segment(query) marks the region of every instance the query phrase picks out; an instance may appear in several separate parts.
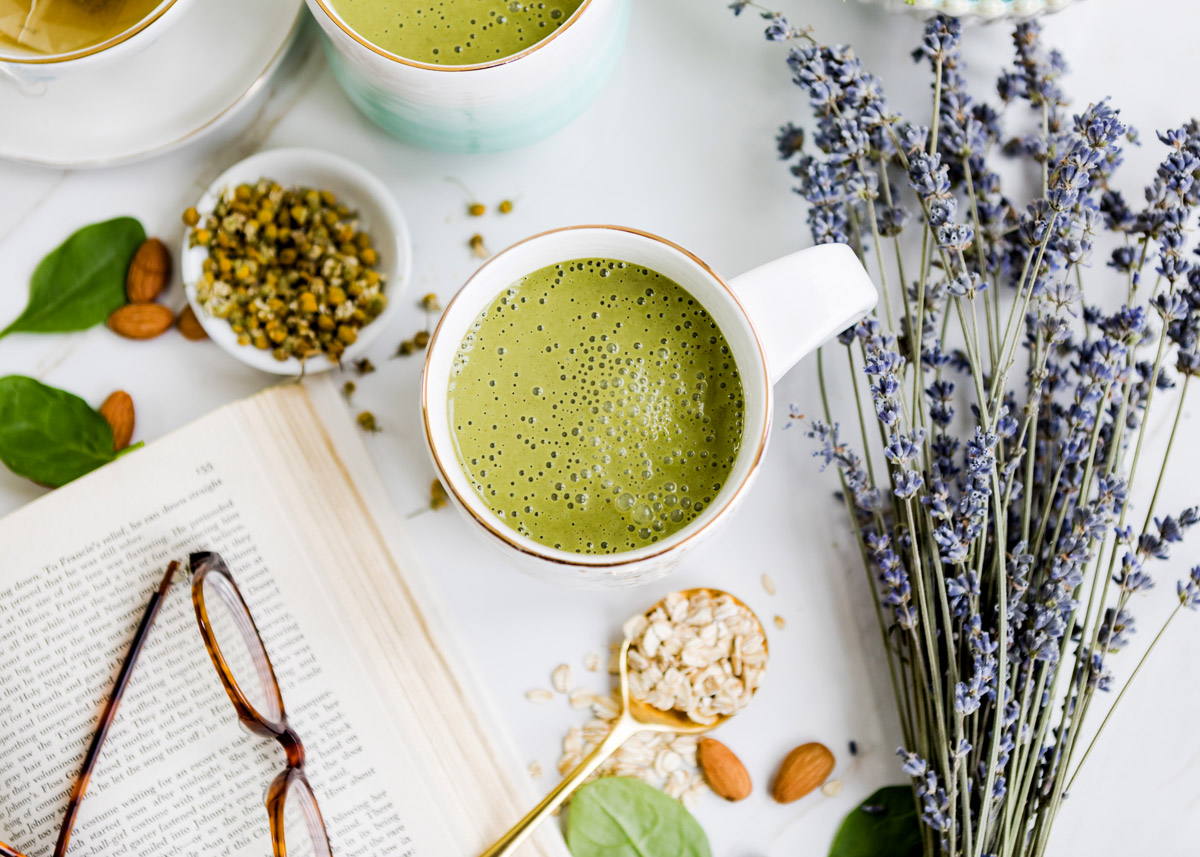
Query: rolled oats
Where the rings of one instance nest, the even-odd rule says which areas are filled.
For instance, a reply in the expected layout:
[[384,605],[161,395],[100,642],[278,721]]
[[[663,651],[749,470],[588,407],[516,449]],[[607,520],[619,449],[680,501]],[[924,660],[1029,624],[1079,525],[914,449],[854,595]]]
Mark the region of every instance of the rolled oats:
[[773,579],[769,574],[764,572],[761,577],[762,586],[767,593],[771,595],[775,595],[777,591],[775,583]]
[[[630,695],[663,710],[678,709],[700,724],[713,724],[721,715],[739,712],[763,681],[767,657],[766,637],[754,614],[730,596],[698,591],[689,596],[674,592],[650,613],[632,618],[623,628],[630,643],[628,657]],[[652,785],[690,808],[709,789],[697,765],[698,736],[641,731],[629,739],[591,776],[630,776]],[[590,710],[593,717],[581,725],[567,729],[557,770],[564,776],[578,766],[608,735],[621,713],[620,697],[576,687],[568,696],[571,707]],[[553,675],[555,689],[564,692],[571,676],[565,665],[558,666]],[[600,655],[588,654],[583,663],[588,672],[598,671],[603,663]],[[619,646],[613,646],[609,673],[618,674]]]
[[[697,768],[696,755],[699,736],[641,732],[628,739],[612,756],[601,765],[591,779],[603,776],[619,776],[636,778],[661,790],[691,808],[708,788]],[[559,773],[564,776],[572,770],[606,738],[620,712],[620,702],[611,696],[592,693],[591,707],[593,718],[580,727],[571,727],[563,739],[563,753],[558,764]]]
[[543,769],[541,763],[535,760],[529,763],[527,769],[532,779],[540,779],[543,775]]
[[726,593],[715,596],[701,589],[688,596],[678,592],[670,594],[650,613],[633,617],[623,627],[629,641],[629,690],[632,697],[662,710],[679,710],[698,724],[715,724],[720,717],[734,714],[743,709],[763,680],[767,657],[765,634],[753,613]]
[[571,708],[578,709],[585,709],[590,707],[595,696],[593,692],[584,688],[577,688],[569,693],[569,704]]
[[601,669],[603,662],[600,655],[593,652],[585,656],[583,661],[585,669],[590,672],[597,672]]
[[545,703],[553,700],[553,695],[550,691],[543,689],[535,689],[528,691],[525,695],[530,702],[539,703]]
[[571,669],[569,665],[564,663],[557,666],[552,673],[552,684],[555,690],[560,693],[567,693],[569,687],[571,682]]

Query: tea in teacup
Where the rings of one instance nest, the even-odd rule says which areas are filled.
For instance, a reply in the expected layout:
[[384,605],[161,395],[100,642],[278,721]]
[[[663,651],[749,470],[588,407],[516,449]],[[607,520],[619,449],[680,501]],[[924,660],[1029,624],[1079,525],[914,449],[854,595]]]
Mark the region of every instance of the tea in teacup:
[[104,43],[131,29],[148,16],[161,4],[163,0],[0,0],[0,53],[7,53],[6,49],[48,55],[69,53]]
[[404,58],[430,64],[471,65],[489,62],[517,54],[545,39],[563,25],[582,4],[584,0],[333,0],[333,7],[349,26],[365,39],[383,50]]
[[724,335],[706,309],[680,285],[649,268],[614,259],[590,258],[550,265],[521,278],[489,303],[461,342],[451,373],[448,392],[448,417],[459,462],[483,502],[511,528],[544,545],[577,553],[616,553],[648,546],[682,529],[714,501],[738,455],[743,433],[745,404],[741,378]]

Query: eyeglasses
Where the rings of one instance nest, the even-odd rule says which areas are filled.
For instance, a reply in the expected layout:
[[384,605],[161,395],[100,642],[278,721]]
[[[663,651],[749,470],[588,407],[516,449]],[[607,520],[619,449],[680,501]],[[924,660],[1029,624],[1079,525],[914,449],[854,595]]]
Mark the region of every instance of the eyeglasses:
[[[305,752],[300,738],[288,723],[281,692],[269,656],[249,610],[223,559],[215,552],[191,553],[192,601],[204,644],[240,722],[255,734],[276,740],[286,752],[287,766],[271,781],[265,796],[274,857],[332,857],[327,832],[314,794],[304,772]],[[94,735],[73,788],[53,856],[64,857],[82,799],[138,657],[180,564],[172,561],[147,606]],[[0,843],[0,857],[25,857],[19,851]]]

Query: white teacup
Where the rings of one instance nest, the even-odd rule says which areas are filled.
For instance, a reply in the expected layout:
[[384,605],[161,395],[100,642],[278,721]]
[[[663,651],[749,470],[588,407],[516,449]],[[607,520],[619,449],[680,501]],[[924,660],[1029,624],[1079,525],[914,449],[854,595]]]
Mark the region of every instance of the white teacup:
[[[491,258],[464,285],[449,304],[430,340],[422,384],[422,407],[427,446],[449,496],[481,533],[521,569],[547,579],[603,586],[640,584],[668,574],[685,554],[711,534],[734,511],[755,476],[767,444],[773,409],[773,384],[803,356],[865,315],[877,302],[877,289],[851,249],[844,245],[822,245],[791,254],[726,282],[697,256],[663,238],[634,229],[614,226],[578,226],[558,229],[528,238]],[[647,267],[678,283],[703,305],[724,334],[740,372],[745,399],[742,447],[721,491],[694,521],[661,541],[639,549],[610,554],[582,554],[548,547],[513,530],[477,495],[458,460],[448,416],[447,394],[453,362],[462,340],[482,310],[509,285],[540,268],[568,260],[595,257],[616,259]]]
[[177,19],[193,0],[162,0],[148,15],[126,30],[103,42],[68,52],[49,54],[18,46],[0,45],[0,83],[16,86],[24,94],[35,97],[45,92],[48,86],[65,74],[71,74],[81,70],[90,71],[98,64],[111,61],[145,47],[165,31],[168,25]]

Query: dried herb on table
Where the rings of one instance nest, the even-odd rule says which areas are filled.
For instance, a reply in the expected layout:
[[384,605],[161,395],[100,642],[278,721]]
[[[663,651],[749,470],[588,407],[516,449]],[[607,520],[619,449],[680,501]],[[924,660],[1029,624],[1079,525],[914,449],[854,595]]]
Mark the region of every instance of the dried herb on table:
[[363,411],[357,415],[356,421],[360,428],[369,433],[377,433],[383,430],[378,423],[373,413],[369,411]]
[[353,364],[355,370],[360,376],[372,373],[376,371],[376,367],[374,365],[369,359],[364,357],[354,361]]
[[133,256],[146,237],[141,223],[132,217],[120,217],[83,227],[76,231],[39,263],[31,277],[29,300],[21,315],[0,332],[0,338],[15,332],[49,333],[83,330],[104,322],[112,311],[126,302],[126,277]]
[[0,378],[0,460],[15,473],[47,487],[59,487],[111,461],[140,444],[118,451],[114,450],[114,432],[108,421],[81,398],[24,376],[11,375]]

